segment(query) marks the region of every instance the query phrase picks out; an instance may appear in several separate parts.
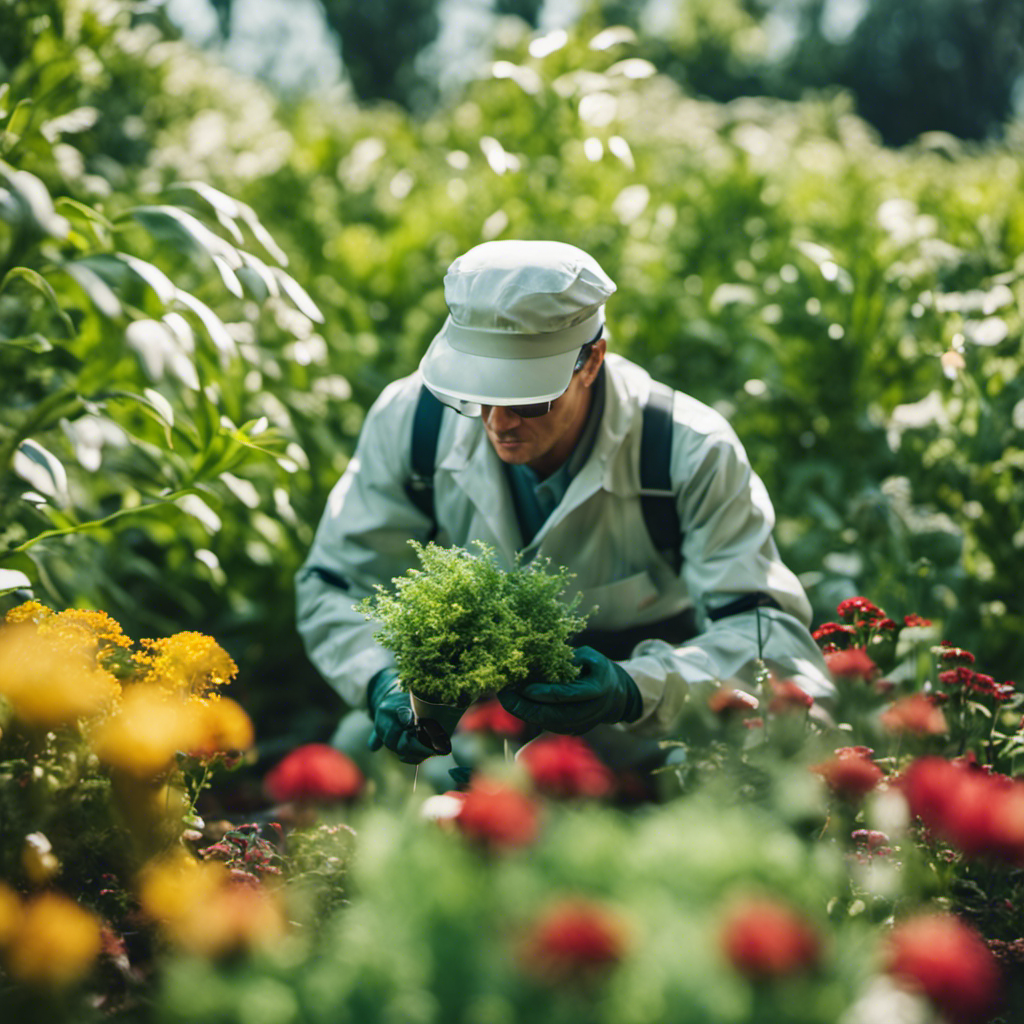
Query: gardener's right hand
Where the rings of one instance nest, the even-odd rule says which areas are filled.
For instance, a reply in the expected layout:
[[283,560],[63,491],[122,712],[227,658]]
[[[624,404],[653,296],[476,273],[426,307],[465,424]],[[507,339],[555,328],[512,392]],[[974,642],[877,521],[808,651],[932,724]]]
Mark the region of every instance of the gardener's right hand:
[[392,751],[405,763],[417,764],[436,753],[434,749],[423,744],[418,738],[410,696],[399,686],[397,670],[388,668],[378,673],[370,682],[367,697],[368,709],[373,720],[374,730],[369,741],[369,748],[375,751],[385,746]]

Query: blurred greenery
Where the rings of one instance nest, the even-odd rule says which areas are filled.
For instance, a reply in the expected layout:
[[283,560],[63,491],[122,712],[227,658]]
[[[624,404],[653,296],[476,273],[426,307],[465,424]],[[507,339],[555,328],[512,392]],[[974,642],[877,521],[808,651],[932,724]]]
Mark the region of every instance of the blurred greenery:
[[[738,96],[722,103],[696,97],[658,67],[659,41],[608,23],[594,7],[567,35],[538,44],[525,22],[507,22],[488,72],[428,114],[413,118],[395,104],[360,105],[335,94],[286,102],[181,42],[157,6],[125,0],[17,0],[0,9],[0,395],[6,414],[0,426],[0,578],[53,604],[104,607],[135,637],[195,629],[215,635],[241,666],[238,695],[255,717],[264,755],[330,731],[341,708],[306,662],[294,632],[292,578],[371,402],[390,378],[411,371],[445,315],[441,279],[451,259],[483,238],[560,237],[592,252],[620,286],[609,313],[613,347],[730,415],[777,506],[779,546],[806,584],[820,622],[843,596],[867,591],[896,617],[913,611],[935,619],[1002,678],[1019,675],[1024,656],[1015,567],[1021,548],[1024,394],[1019,341],[1024,206],[1019,124],[1007,122],[1004,142],[970,143],[934,133],[894,150],[856,114],[848,92],[813,95],[798,101]],[[706,55],[728,4],[692,27]]]

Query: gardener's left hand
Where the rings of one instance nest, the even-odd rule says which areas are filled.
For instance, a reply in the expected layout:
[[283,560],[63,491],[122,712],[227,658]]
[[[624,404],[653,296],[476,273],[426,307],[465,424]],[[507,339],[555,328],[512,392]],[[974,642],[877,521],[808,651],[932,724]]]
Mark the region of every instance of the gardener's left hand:
[[497,693],[501,704],[510,713],[547,731],[566,734],[583,734],[601,723],[633,722],[642,714],[642,698],[634,681],[623,668],[592,648],[584,646],[574,651],[573,662],[581,669],[578,678],[564,682],[530,680],[517,688],[507,687]]

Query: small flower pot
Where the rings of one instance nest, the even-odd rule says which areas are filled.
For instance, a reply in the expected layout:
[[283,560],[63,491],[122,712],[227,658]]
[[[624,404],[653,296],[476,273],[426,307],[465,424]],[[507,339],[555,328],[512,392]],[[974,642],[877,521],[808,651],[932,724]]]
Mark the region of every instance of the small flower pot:
[[418,733],[419,740],[426,745],[431,747],[439,754],[449,754],[451,750],[451,736],[470,702],[468,698],[458,704],[434,703],[412,692],[410,696]]

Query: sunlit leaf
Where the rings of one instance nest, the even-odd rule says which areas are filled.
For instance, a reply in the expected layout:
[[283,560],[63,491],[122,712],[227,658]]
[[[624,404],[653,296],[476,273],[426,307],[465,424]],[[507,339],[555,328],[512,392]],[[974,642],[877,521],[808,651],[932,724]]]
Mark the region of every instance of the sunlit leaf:
[[236,349],[235,343],[220,319],[206,304],[189,293],[179,290],[176,294],[176,301],[194,313],[199,318],[211,340],[219,351],[224,354],[233,354]]
[[63,269],[81,286],[100,313],[111,319],[119,318],[123,312],[120,301],[112,290],[99,274],[83,263],[75,261],[64,265]]
[[72,227],[67,219],[56,212],[51,195],[45,184],[36,176],[25,170],[14,170],[0,161],[0,179],[21,203],[27,215],[40,231],[59,239],[66,238]]
[[162,305],[169,306],[175,298],[177,291],[172,281],[158,268],[152,264],[127,253],[117,252],[115,256],[122,261],[153,290]]
[[140,206],[131,210],[130,215],[140,223],[155,237],[171,241],[184,249],[211,259],[215,255],[221,256],[233,269],[241,265],[241,260],[235,248],[212,231],[193,215],[177,207],[162,204],[162,206]]
[[242,215],[241,206],[237,201],[225,193],[202,181],[192,180],[170,184],[165,191],[189,191],[200,197],[215,211],[232,220],[237,219]]
[[284,271],[278,268],[273,268],[273,273],[285,293],[291,300],[299,311],[317,323],[325,323],[324,316],[308,294],[297,281]]
[[19,266],[11,269],[0,282],[0,293],[6,291],[10,285],[18,281],[22,281],[38,291],[45,297],[51,306],[65,330],[65,336],[71,339],[75,334],[75,329],[69,316],[61,307],[54,290],[47,280],[36,271],[26,267]]
[[278,280],[272,271],[270,266],[254,255],[242,250],[241,255],[245,265],[237,271],[237,275],[257,300],[262,302],[271,296],[277,297],[280,292]]
[[12,461],[12,470],[37,491],[62,503],[68,502],[68,484],[66,471],[59,459],[37,442],[30,438],[22,441]]
[[240,213],[242,219],[256,239],[269,255],[281,266],[288,266],[288,258],[286,254],[275,241],[270,233],[263,225],[251,207],[243,203],[239,203]]
[[218,255],[213,255],[213,262],[225,286],[229,292],[239,298],[245,296],[241,282],[232,269],[222,257]]
[[46,337],[38,333],[14,338],[0,338],[0,345],[12,348],[19,348],[39,355],[53,350],[53,345]]
[[32,590],[32,582],[26,574],[17,570],[0,568],[0,596],[5,595],[17,590],[24,589]]

